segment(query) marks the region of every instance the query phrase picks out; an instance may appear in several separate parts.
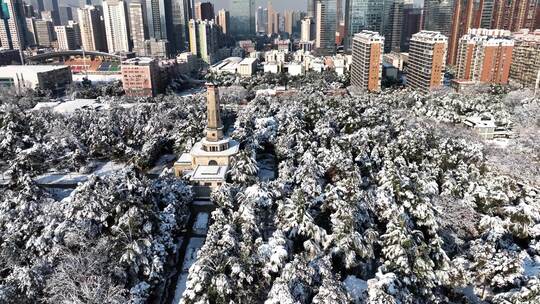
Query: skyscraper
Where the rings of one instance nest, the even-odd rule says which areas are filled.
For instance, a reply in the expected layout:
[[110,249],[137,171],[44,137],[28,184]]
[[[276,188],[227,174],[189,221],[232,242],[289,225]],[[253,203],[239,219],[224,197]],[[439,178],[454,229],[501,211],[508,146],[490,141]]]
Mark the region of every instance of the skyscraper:
[[293,21],[294,23],[293,16],[294,11],[285,11],[284,14],[284,32],[289,33],[287,34],[292,35],[293,33]]
[[78,11],[79,24],[81,32],[81,36],[82,46],[85,50],[90,51],[107,51],[107,47],[106,43],[104,26],[101,20],[101,14],[99,10],[94,6],[87,5],[83,8],[79,8]]
[[336,47],[335,43],[336,39],[337,21],[336,23],[337,15],[337,7],[336,0],[318,0],[317,7],[317,30],[316,47],[318,51],[324,54],[331,54],[335,52]]
[[422,17],[422,9],[414,6],[414,4],[410,3],[404,5],[403,14],[403,24],[401,36],[401,45],[400,50],[406,53],[409,49],[409,45],[412,35],[420,31],[421,27]]
[[33,46],[37,45],[37,39],[36,20],[38,20],[34,17],[28,17],[30,18],[26,18],[26,45],[29,46]]
[[178,53],[184,51],[187,47],[188,35],[189,37],[188,23],[193,13],[192,4],[192,0],[172,0],[172,15],[170,25],[171,30],[168,34],[168,37],[170,44],[171,49],[173,53]]
[[422,28],[427,31],[439,31],[442,35],[449,36],[452,23],[452,19],[454,3],[454,0],[425,0],[424,5],[423,24]]
[[385,44],[384,51],[387,52],[394,51],[399,52],[400,50],[401,39],[403,23],[403,12],[404,0],[386,0],[384,3],[383,14],[382,21],[383,19],[382,32],[385,38]]
[[346,0],[345,13],[345,48],[350,49],[352,45],[352,38],[355,33],[358,33],[364,30],[380,32],[382,27],[382,21],[383,1],[377,0]]
[[172,12],[171,1],[167,0],[146,0],[146,10],[147,16],[146,20],[149,31],[149,37],[157,39],[168,39],[167,25],[172,19],[170,15]]
[[56,25],[60,25],[60,12],[58,2],[58,0],[42,0],[44,9],[43,10],[51,12],[52,20],[55,26]]
[[229,12],[223,9],[221,10],[219,10],[218,13],[217,23],[221,28],[223,34],[229,34],[230,19],[230,15]]
[[307,17],[311,17],[313,20],[315,19],[317,14],[316,15],[317,5],[317,0],[307,0]]
[[256,32],[258,33],[262,33],[266,32],[266,22],[263,20],[264,16],[264,9],[260,6],[259,6],[256,11],[256,16],[255,14],[256,22]]
[[190,49],[191,53],[195,54],[204,61],[209,64],[213,64],[217,60],[216,55],[218,48],[219,40],[218,42],[219,31],[218,27],[213,21],[203,20],[196,20],[191,19],[189,23],[190,41]]
[[307,17],[302,20],[301,25],[301,41],[304,42],[313,41],[315,37],[314,38],[315,32],[315,25],[312,18],[308,17]]
[[430,31],[422,31],[413,35],[410,41],[409,60],[408,66],[409,70],[407,77],[407,86],[424,92],[428,92],[442,85],[446,59],[447,37],[438,32]]
[[214,20],[215,18],[214,7],[212,3],[208,2],[197,2],[195,5],[195,19],[198,20]]
[[105,32],[107,40],[108,51],[112,53],[119,52],[126,52],[130,51],[128,20],[127,4],[122,0],[107,0],[103,2],[103,14],[105,26]]
[[230,25],[231,34],[235,36],[249,36],[255,34],[255,0],[230,0],[230,11],[231,27]]
[[268,15],[267,28],[266,33],[270,35],[279,33],[279,15],[273,8],[271,1],[268,1],[268,12],[267,17]]
[[3,48],[13,49],[26,48],[26,43],[25,34],[26,30],[23,5],[21,0],[0,0],[0,41]]
[[376,32],[368,31],[363,31],[353,36],[353,62],[351,68],[351,84],[358,87],[371,91],[380,91],[381,87],[382,67],[382,61],[384,42],[385,38]]
[[69,20],[73,20],[73,16],[72,9],[71,7],[60,7],[59,10],[59,21],[60,25],[67,25]]
[[129,13],[130,29],[131,37],[133,44],[133,51],[139,56],[146,56],[145,47],[145,42],[148,38],[147,27],[146,29],[144,18],[145,18],[144,5],[139,2],[131,2],[129,5]]
[[507,84],[508,82],[512,60],[512,54],[514,43],[510,36],[510,31],[502,30],[472,29],[460,39],[457,55],[457,80],[465,80],[478,81],[484,83]]

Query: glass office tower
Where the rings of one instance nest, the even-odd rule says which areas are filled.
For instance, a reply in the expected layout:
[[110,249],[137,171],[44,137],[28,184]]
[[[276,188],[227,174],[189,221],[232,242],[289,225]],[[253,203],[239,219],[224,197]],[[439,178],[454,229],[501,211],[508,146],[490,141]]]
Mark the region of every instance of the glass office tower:
[[345,19],[345,47],[350,50],[352,43],[352,37],[363,30],[375,31],[381,33],[382,31],[382,18],[384,1],[378,0],[346,0]]
[[254,35],[256,31],[255,20],[255,0],[230,0],[230,9],[231,31],[232,36],[247,36]]

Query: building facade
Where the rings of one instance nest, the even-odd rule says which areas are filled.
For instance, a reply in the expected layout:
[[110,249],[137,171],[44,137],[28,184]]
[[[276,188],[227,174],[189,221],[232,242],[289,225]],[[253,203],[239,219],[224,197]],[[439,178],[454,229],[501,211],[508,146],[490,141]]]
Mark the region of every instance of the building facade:
[[407,80],[407,86],[423,92],[428,92],[441,86],[443,82],[446,58],[447,45],[448,41],[447,37],[438,32],[428,31],[422,31],[413,35],[410,42],[409,58]]
[[101,20],[101,15],[100,10],[94,6],[87,5],[83,8],[78,9],[79,27],[80,27],[81,35],[82,46],[85,50],[90,51],[107,51],[107,44],[105,34],[104,24]]
[[159,87],[159,81],[160,73],[157,60],[146,57],[138,57],[123,61],[121,66],[122,80],[122,85],[127,96],[151,97],[156,95],[160,92]]
[[317,14],[316,41],[316,45],[317,51],[323,54],[332,54],[336,51],[337,11],[337,7],[336,0],[319,0],[317,3]]
[[230,0],[230,17],[231,21],[230,28],[230,34],[234,36],[249,36],[255,34],[255,0]]
[[510,31],[500,30],[472,29],[460,39],[457,55],[457,80],[477,81],[484,83],[503,84],[507,84],[509,79],[510,69],[512,62],[512,54],[514,43]]
[[75,30],[71,27],[64,25],[60,26],[55,26],[54,28],[57,40],[58,45],[58,49],[63,51],[70,50],[74,50],[77,48],[76,43]]
[[395,51],[400,52],[401,38],[403,26],[403,18],[404,0],[384,0],[382,23],[382,32],[385,38],[385,46],[384,48],[385,52]]
[[130,51],[130,41],[128,21],[128,10],[127,3],[122,0],[108,0],[103,2],[103,15],[105,26],[105,32],[107,41],[108,51],[111,53],[122,52],[126,52]]
[[230,16],[229,12],[223,9],[218,11],[217,24],[221,27],[222,33],[226,35],[229,34],[230,22]]
[[540,76],[540,29],[533,32],[527,30],[523,30],[514,34],[513,38],[515,43],[513,53],[513,62],[510,71],[510,78],[526,86],[531,87],[535,86]]
[[144,19],[145,19],[145,13],[143,4],[139,2],[131,2],[129,5],[129,10],[130,32],[133,45],[132,50],[139,56],[146,56],[145,47],[145,42],[148,38],[148,34]]
[[217,25],[213,21],[203,20],[204,21],[191,19],[189,23],[189,31],[190,51],[195,54],[205,62],[212,65],[217,59],[216,53],[219,47],[219,32],[221,31]]
[[346,0],[345,4],[345,48],[349,50],[352,46],[352,39],[355,33],[359,33],[364,30],[381,32],[382,28],[382,23],[383,7],[384,1],[374,0]]
[[54,43],[52,42],[56,40],[55,35],[53,21],[39,19],[35,21],[35,25],[37,42],[38,45],[44,47],[52,47]]
[[353,36],[353,46],[352,50],[353,54],[352,58],[353,62],[351,69],[351,84],[369,91],[380,91],[381,87],[382,67],[382,58],[383,54],[385,37],[376,32],[368,31],[363,31]]
[[428,31],[435,31],[439,32],[443,35],[449,37],[451,29],[454,5],[454,0],[425,0],[424,5],[423,22],[422,29]]
[[0,0],[0,47],[8,49],[24,49],[26,46],[26,41],[25,37],[26,33],[26,23],[25,21],[23,4],[21,0]]

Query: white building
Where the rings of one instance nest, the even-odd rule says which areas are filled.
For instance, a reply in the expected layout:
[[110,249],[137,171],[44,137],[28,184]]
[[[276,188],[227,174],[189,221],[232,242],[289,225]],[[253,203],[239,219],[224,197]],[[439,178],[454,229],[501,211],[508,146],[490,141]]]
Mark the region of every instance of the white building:
[[239,150],[239,143],[224,136],[220,113],[220,105],[218,87],[212,84],[207,84],[207,117],[208,119],[205,138],[195,144],[189,153],[184,153],[174,165],[174,169],[176,177],[188,177],[193,184],[196,196],[200,198],[208,198],[213,190],[218,188],[226,182],[226,176],[231,162]]
[[76,37],[75,30],[73,27],[65,26],[55,26],[54,29],[56,34],[58,45],[58,49],[61,50],[75,50],[76,48]]
[[263,64],[264,73],[271,73],[276,74],[281,73],[281,64],[280,64],[273,62],[267,62]]
[[238,64],[238,68],[237,72],[242,76],[250,76],[254,74],[256,72],[258,60],[255,58],[245,58]]
[[305,69],[304,65],[300,62],[292,62],[287,65],[287,70],[289,75],[292,76],[300,76],[305,74]]
[[108,50],[111,53],[122,52],[126,52],[130,51],[129,38],[127,4],[121,0],[108,0],[103,2],[103,14]]

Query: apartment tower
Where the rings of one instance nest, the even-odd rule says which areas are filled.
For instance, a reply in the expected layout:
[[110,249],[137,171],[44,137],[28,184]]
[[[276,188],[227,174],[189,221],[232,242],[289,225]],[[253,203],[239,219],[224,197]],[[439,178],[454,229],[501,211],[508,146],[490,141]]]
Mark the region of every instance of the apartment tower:
[[130,40],[128,22],[128,18],[127,3],[121,0],[108,0],[103,2],[103,14],[105,26],[105,30],[107,41],[108,51],[112,53],[121,52],[126,52],[130,51]]
[[513,38],[515,43],[513,53],[513,62],[510,71],[510,78],[528,87],[534,87],[540,76],[540,29],[533,32],[526,29],[514,34]]
[[512,60],[512,53],[514,45],[514,41],[510,37],[510,31],[502,30],[472,29],[460,39],[457,55],[457,80],[463,80],[476,81],[484,83],[507,84],[508,82]]
[[377,32],[367,31],[362,31],[362,32],[354,35],[352,50],[353,62],[351,68],[351,84],[369,91],[380,91],[381,87],[382,67],[382,60],[385,38]]
[[448,41],[447,37],[438,32],[430,31],[422,31],[413,35],[410,41],[409,60],[409,71],[407,77],[407,85],[412,88],[419,90],[423,92],[428,92],[442,85],[445,66],[447,46]]

